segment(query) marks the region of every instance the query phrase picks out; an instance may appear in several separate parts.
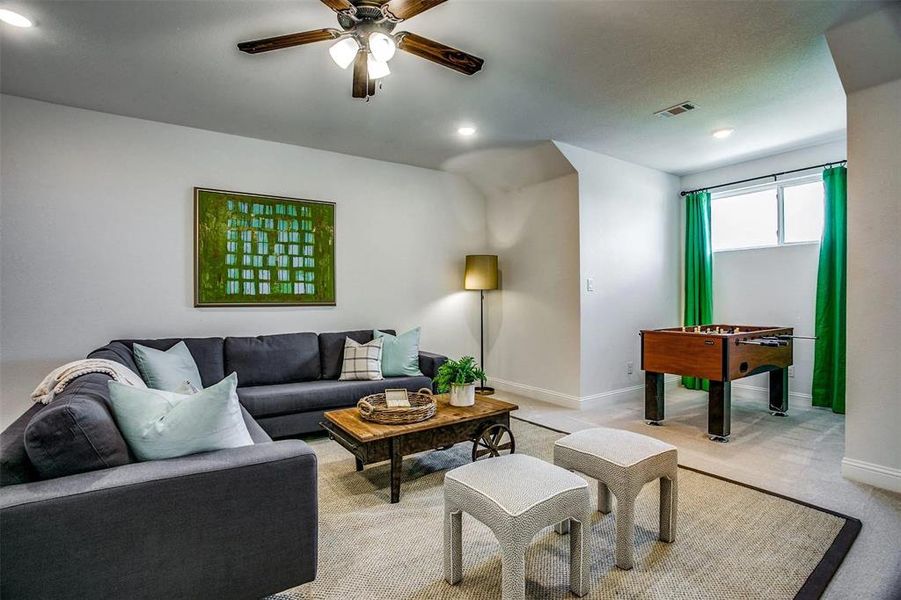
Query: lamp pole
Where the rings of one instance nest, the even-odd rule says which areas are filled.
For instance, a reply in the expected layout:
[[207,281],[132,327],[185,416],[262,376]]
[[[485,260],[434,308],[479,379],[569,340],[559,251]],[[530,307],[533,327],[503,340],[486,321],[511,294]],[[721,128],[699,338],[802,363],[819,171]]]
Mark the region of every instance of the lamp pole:
[[[480,366],[483,371],[485,370],[484,355],[484,290],[480,290],[480,362]],[[480,379],[480,390],[485,390],[485,379]]]

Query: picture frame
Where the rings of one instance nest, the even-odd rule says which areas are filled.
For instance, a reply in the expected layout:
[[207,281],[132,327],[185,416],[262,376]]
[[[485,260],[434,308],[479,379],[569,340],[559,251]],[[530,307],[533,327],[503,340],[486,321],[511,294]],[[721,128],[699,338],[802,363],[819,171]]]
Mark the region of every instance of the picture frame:
[[324,201],[196,187],[194,193],[194,307],[327,306],[336,306],[335,263],[335,203]]

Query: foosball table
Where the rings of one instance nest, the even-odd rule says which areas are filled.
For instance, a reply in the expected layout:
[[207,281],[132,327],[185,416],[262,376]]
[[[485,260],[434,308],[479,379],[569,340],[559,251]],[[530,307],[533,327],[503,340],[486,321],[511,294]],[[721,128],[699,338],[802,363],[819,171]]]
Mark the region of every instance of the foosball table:
[[664,373],[673,374],[709,380],[708,405],[708,434],[713,441],[728,441],[731,431],[731,381],[769,371],[769,411],[776,416],[785,416],[788,409],[788,368],[793,362],[793,328],[768,327],[718,324],[693,327],[681,327],[641,331],[641,365],[646,374],[645,407],[645,420],[654,425],[660,425],[664,418]]

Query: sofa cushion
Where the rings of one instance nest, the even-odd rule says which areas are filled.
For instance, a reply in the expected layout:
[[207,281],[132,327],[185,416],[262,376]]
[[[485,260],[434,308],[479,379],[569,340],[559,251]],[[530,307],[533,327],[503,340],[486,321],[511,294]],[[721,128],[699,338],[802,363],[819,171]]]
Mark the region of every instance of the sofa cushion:
[[26,427],[24,433],[26,453],[41,478],[48,479],[127,464],[133,461],[127,445],[116,424],[108,404],[108,382],[110,378],[107,374],[93,373],[78,378],[71,383],[48,405],[34,416]]
[[348,337],[345,342],[342,370],[339,379],[343,381],[352,380],[383,380],[381,367],[383,344],[383,339],[375,339],[365,344],[358,343]]
[[229,337],[225,339],[225,365],[228,372],[237,372],[239,386],[269,385],[316,380],[320,376],[320,362],[318,341],[315,333],[294,333],[251,337]]
[[141,461],[163,460],[201,453],[253,445],[253,441],[245,424],[236,391],[237,375],[233,373],[220,382],[193,394],[181,394],[157,389],[139,388],[113,381],[108,382],[113,413],[120,428],[133,453]]
[[366,395],[383,392],[386,388],[404,388],[415,392],[423,387],[430,388],[431,382],[427,377],[396,377],[375,381],[346,381],[324,380],[268,386],[259,386],[239,388],[238,395],[241,402],[254,418],[351,406]]
[[272,441],[272,439],[258,423],[247,411],[242,405],[241,407],[242,417],[253,442],[256,444],[267,443]]
[[137,374],[141,374],[134,357],[132,347],[120,341],[114,341],[89,353],[86,358],[104,359],[118,362],[124,365]]
[[37,413],[44,409],[45,405],[38,403],[33,405],[0,434],[0,486],[13,485],[38,480],[39,476],[27,455],[24,440],[24,432],[28,424]]
[[195,389],[203,384],[196,363],[184,342],[179,342],[168,350],[162,351],[136,343],[133,345],[134,359],[140,370],[141,377],[150,388],[167,391],[176,391],[187,385]]
[[[321,365],[321,379],[337,380],[341,373],[343,362],[345,339],[349,338],[361,344],[367,343],[373,339],[373,329],[336,332],[318,334]],[[381,329],[379,330],[394,335],[396,331],[389,329]]]
[[[140,371],[134,361],[134,354],[133,347],[135,343],[148,347],[164,351],[168,350],[182,340],[187,346],[198,368],[202,381],[203,387],[208,387],[217,383],[226,376],[223,353],[223,346],[224,340],[220,338],[166,338],[162,339],[145,339],[115,340],[103,348],[96,350],[89,355],[92,358],[107,358],[121,362],[138,374]],[[121,345],[125,345],[131,355],[130,365],[121,356]]]
[[397,336],[377,330],[373,332],[375,338],[383,339],[382,368],[382,376],[419,376],[423,375],[419,367],[419,349],[421,328],[417,327]]

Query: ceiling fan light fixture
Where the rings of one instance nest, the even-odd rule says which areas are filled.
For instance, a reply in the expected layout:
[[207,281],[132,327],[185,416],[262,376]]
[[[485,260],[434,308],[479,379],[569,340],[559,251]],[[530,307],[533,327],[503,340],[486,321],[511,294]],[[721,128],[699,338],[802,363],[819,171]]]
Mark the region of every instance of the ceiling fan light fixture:
[[367,65],[369,78],[373,80],[382,78],[390,74],[390,70],[387,62],[377,60],[371,53],[368,57],[368,63]]
[[368,37],[369,48],[372,55],[376,60],[387,63],[394,55],[396,51],[396,43],[392,37],[382,32],[374,32]]
[[347,69],[353,62],[360,48],[359,44],[353,37],[348,37],[339,41],[329,48],[329,53],[335,63],[342,69]]

